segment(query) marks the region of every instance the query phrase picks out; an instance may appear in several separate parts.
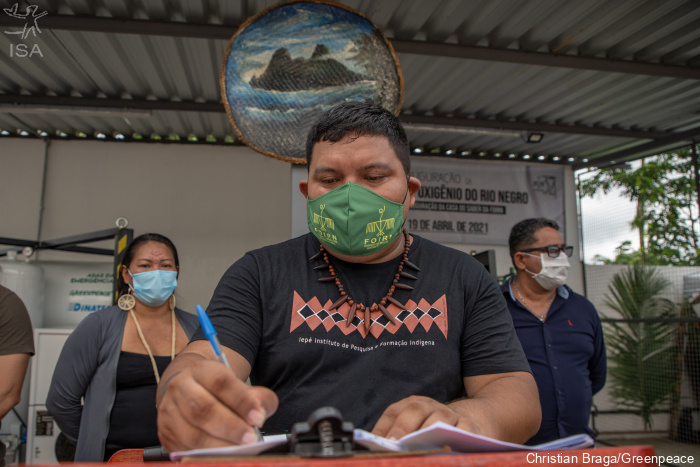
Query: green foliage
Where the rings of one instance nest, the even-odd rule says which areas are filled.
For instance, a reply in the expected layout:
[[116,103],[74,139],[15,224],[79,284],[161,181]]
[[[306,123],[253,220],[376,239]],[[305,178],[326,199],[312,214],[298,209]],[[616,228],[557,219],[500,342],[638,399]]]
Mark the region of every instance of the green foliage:
[[614,401],[623,407],[639,410],[647,429],[652,428],[652,411],[669,403],[676,383],[675,376],[675,357],[674,328],[668,324],[645,321],[649,319],[672,316],[675,312],[675,305],[669,300],[663,298],[659,295],[670,283],[652,268],[634,265],[615,275],[609,288],[610,296],[606,295],[606,304],[620,315],[627,322],[605,322],[605,336],[609,362],[609,383]]
[[684,149],[674,153],[658,155],[644,160],[641,166],[634,170],[616,168],[599,170],[593,177],[580,181],[579,186],[581,196],[593,196],[599,192],[606,193],[614,189],[620,189],[623,196],[637,203],[638,209],[635,217],[631,224],[640,234],[641,248],[638,253],[632,251],[630,242],[620,245],[618,255],[614,260],[600,259],[609,264],[684,265],[700,265],[700,254],[697,224],[697,202],[690,149]]
[[597,254],[593,259],[597,262],[601,262],[604,264],[643,265],[643,256],[641,251],[633,249],[631,242],[630,240],[623,241],[615,250],[616,254],[614,261]]

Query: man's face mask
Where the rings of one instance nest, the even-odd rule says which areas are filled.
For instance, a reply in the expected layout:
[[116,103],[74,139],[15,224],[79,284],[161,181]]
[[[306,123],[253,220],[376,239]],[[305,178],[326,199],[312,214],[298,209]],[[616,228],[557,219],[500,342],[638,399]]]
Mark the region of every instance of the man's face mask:
[[[542,268],[538,274],[525,269],[545,290],[553,290],[564,284],[565,284],[570,266],[567,255],[561,250],[557,258],[551,258],[545,252],[539,255],[541,260]],[[538,256],[528,253],[523,253],[529,256]]]
[[329,250],[341,254],[355,256],[365,256],[381,250],[389,245],[399,236],[404,222],[403,211],[403,203],[396,203],[381,196],[373,191],[355,183],[349,182],[321,196],[307,201],[307,220],[309,229]]

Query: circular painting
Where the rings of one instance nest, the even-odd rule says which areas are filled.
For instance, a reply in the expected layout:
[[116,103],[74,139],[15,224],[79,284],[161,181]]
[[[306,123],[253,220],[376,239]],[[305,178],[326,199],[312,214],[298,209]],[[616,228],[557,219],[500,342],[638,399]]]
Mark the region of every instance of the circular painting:
[[225,54],[221,77],[221,92],[228,116],[238,136],[251,148],[268,156],[294,163],[306,164],[305,146],[307,133],[320,115],[335,105],[348,101],[365,101],[375,103],[398,115],[402,103],[403,81],[398,61],[390,44],[378,28],[364,16],[340,4],[310,1],[293,1],[276,5],[247,20],[233,36]]

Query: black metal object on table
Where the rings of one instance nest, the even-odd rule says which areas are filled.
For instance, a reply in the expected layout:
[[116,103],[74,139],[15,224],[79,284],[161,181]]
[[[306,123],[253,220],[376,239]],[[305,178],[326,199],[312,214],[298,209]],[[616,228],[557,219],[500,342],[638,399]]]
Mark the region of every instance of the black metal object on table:
[[354,427],[352,422],[344,421],[339,409],[331,407],[323,407],[314,411],[305,422],[298,422],[293,425],[289,441],[289,449],[291,453],[306,457],[344,457],[354,454],[353,445],[353,433]]

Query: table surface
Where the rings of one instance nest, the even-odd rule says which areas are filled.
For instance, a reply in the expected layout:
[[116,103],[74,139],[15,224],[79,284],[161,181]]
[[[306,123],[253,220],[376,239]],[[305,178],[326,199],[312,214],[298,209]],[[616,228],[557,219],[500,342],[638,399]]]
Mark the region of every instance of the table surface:
[[[369,465],[379,467],[441,467],[450,466],[473,467],[513,467],[527,465],[558,465],[595,467],[600,466],[608,467],[617,466],[659,466],[651,457],[656,455],[653,446],[626,446],[589,449],[546,451],[539,452],[531,451],[508,452],[502,453],[443,454],[426,456],[395,455],[367,455],[355,457],[314,459],[306,458],[261,456],[254,458],[197,460],[188,464],[192,467],[214,467],[234,464],[238,467],[357,467]],[[113,456],[110,462],[143,467],[142,449],[122,450]],[[164,467],[173,464],[166,462],[149,462],[147,467]]]

